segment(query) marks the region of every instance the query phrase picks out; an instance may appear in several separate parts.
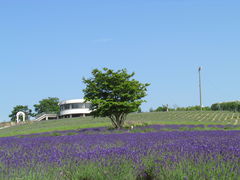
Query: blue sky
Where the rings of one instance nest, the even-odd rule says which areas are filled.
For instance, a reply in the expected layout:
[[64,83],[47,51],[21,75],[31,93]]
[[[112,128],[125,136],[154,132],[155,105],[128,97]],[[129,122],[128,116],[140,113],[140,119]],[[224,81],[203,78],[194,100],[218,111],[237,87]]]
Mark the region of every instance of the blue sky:
[[198,77],[197,70],[198,66],[203,66],[203,104],[208,105],[221,101],[239,100],[240,88],[239,78],[240,38],[240,2],[231,0],[203,0],[199,1],[193,0],[82,0],[74,1],[48,0],[36,1],[0,0],[0,79],[1,85],[0,92],[0,121],[9,121],[8,116],[15,105],[28,105],[30,108],[40,100],[49,97],[58,97],[62,100],[83,97],[82,89],[86,86],[82,83],[82,77],[90,77],[92,68],[108,67],[116,70],[126,68],[130,72],[135,72],[137,81],[152,83],[148,90],[147,102],[142,105],[143,111],[148,111],[151,107],[155,108],[163,104],[183,106],[197,105],[199,101],[198,94]]

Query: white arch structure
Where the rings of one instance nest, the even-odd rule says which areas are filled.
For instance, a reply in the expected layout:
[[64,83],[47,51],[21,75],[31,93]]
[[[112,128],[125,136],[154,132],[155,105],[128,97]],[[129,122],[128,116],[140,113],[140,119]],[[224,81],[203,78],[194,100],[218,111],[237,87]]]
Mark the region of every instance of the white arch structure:
[[25,121],[26,116],[24,112],[21,111],[16,114],[17,118],[17,122],[18,124],[20,120],[19,117],[22,116],[23,118],[24,123]]

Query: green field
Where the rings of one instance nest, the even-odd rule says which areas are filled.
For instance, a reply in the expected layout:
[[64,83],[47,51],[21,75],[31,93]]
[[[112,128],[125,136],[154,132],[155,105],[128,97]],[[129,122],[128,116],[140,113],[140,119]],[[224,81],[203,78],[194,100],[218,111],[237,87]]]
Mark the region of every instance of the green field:
[[[240,113],[231,112],[211,111],[173,111],[171,112],[162,112],[140,113],[133,113],[128,115],[126,123],[139,124],[137,123],[158,124],[191,124],[195,125],[200,124],[206,125],[215,124],[221,124],[225,125],[229,124],[234,125],[240,125]],[[4,129],[0,129],[0,137],[27,134],[46,132],[53,131],[74,130],[84,128],[98,127],[107,126],[111,126],[110,120],[107,118],[97,118],[87,117],[85,118],[61,119],[57,120],[53,120],[37,122],[29,122],[25,124],[21,125],[14,126]]]

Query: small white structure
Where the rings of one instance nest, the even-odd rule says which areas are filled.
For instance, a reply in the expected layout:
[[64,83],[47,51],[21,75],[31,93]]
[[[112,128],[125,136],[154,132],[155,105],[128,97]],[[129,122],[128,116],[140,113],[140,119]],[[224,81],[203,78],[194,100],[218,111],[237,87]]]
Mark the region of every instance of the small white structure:
[[21,111],[16,114],[17,118],[17,123],[21,122],[20,121],[19,117],[22,116],[23,118],[23,122],[25,122],[26,116],[24,112]]
[[83,99],[73,99],[71,100],[66,100],[59,103],[60,107],[60,114],[59,118],[69,118],[80,117],[84,117],[90,114],[91,110],[90,109],[91,103],[89,102],[85,102],[85,100]]

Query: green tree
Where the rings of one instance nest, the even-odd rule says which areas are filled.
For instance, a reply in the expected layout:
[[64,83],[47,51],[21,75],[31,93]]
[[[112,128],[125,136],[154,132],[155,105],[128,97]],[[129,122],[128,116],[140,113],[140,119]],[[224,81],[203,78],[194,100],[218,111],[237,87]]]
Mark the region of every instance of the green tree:
[[154,112],[154,109],[151,107],[149,110],[149,112]]
[[137,111],[138,113],[142,113],[142,110],[140,106]]
[[59,98],[53,97],[49,97],[46,99],[41,99],[43,100],[39,101],[39,104],[35,104],[34,106],[36,114],[37,115],[43,113],[59,113],[60,111],[59,102]]
[[212,104],[211,109],[215,111],[220,111],[218,110],[225,111],[233,111],[235,112],[240,111],[240,101],[234,101],[230,102],[225,102]]
[[95,68],[92,72],[93,77],[88,79],[83,78],[83,82],[86,84],[86,88],[83,91],[85,100],[92,103],[90,108],[94,117],[109,117],[112,123],[115,128],[122,128],[127,115],[132,112],[136,112],[142,103],[146,101],[141,99],[146,96],[146,91],[147,91],[146,87],[150,85],[149,83],[143,84],[136,80],[131,78],[136,74],[134,73],[128,74],[126,69],[115,71],[107,68],[103,68],[103,71],[96,69]]
[[[32,110],[27,107],[29,106],[20,105],[18,105],[12,108],[14,109],[12,110],[10,115],[9,116],[11,119],[11,121],[15,122],[17,117],[16,118],[16,114],[20,111],[24,112],[26,116],[26,120],[28,120],[32,115],[33,117]],[[21,122],[23,119],[23,118],[21,115],[20,118]]]

